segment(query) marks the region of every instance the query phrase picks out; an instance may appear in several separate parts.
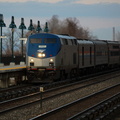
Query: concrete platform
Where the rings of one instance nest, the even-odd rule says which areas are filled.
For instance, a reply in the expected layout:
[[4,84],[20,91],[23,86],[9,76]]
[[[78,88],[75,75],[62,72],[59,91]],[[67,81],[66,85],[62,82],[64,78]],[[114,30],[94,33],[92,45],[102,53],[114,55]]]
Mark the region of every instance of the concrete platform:
[[24,69],[26,69],[26,65],[8,65],[10,66],[6,66],[0,67],[0,73],[2,73],[14,71],[18,71]]
[[20,83],[22,81],[20,80],[25,80],[26,78],[26,71],[25,73],[26,69],[26,65],[22,63],[21,65],[16,65],[13,63],[12,63],[8,66],[0,66],[0,88],[6,88],[10,86],[14,83],[14,85],[16,85]]

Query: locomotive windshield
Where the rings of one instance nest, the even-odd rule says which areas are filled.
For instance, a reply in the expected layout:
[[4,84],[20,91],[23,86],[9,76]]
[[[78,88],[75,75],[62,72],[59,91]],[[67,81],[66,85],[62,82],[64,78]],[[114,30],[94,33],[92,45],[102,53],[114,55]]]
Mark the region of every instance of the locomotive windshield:
[[54,38],[45,38],[44,41],[44,43],[56,43],[56,39]]
[[[54,38],[42,38],[44,39],[38,38],[31,38],[30,41],[30,43],[56,43],[56,39]],[[43,40],[43,41],[42,42],[42,40]]]
[[42,43],[42,39],[38,38],[31,38],[30,41],[30,43]]

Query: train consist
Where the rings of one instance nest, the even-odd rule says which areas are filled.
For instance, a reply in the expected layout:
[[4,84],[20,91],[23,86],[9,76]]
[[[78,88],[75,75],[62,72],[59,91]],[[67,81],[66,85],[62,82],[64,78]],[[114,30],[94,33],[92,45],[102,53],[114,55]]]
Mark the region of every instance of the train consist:
[[105,69],[112,68],[116,66],[118,67],[120,64],[120,42],[116,41],[95,40],[78,40],[77,38],[70,36],[64,35],[60,35],[45,33],[37,33],[39,34],[34,34],[30,36],[29,37],[27,43],[26,63],[27,67],[27,73],[28,79],[32,81],[33,82],[39,82],[37,81],[44,82],[50,82],[66,78],[70,78],[75,76],[79,76],[84,73],[86,73],[90,71],[92,72]]

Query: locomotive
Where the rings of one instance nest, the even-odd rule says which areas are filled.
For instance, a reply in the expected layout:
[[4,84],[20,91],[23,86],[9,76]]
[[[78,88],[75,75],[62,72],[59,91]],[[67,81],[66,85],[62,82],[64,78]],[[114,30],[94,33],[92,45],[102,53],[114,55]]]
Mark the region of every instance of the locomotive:
[[27,75],[28,79],[32,82],[53,82],[53,81],[62,79],[71,78],[76,76],[80,76],[83,73],[90,71],[101,70],[111,68],[117,66],[117,68],[120,64],[120,43],[117,41],[97,40],[81,40],[76,38],[76,37],[65,35],[61,35],[46,33],[38,33],[29,36],[27,42],[26,61],[27,71]]

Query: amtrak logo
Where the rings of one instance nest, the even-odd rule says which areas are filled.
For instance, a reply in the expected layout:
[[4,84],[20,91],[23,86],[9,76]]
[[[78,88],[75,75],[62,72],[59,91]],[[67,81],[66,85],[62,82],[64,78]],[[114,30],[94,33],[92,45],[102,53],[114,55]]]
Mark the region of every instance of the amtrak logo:
[[41,49],[37,50],[38,52],[42,53],[46,50],[44,49],[39,50]]

